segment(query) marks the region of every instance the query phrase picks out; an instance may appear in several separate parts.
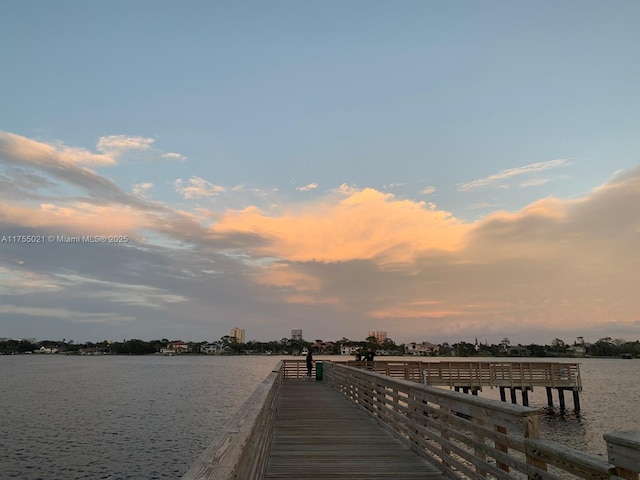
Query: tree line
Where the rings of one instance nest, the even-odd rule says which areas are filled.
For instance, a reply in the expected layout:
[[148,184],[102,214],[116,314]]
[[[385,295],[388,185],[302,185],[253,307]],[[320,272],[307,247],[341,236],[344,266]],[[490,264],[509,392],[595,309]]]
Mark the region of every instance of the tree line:
[[[534,357],[557,356],[575,356],[616,357],[623,356],[640,357],[640,341],[629,341],[604,337],[593,343],[575,343],[571,345],[558,338],[547,345],[532,344],[512,346],[507,338],[498,344],[481,344],[462,341],[450,344],[445,341],[426,354],[434,356],[530,356]],[[341,340],[327,342],[317,339],[313,342],[285,338],[265,342],[253,340],[240,344],[233,337],[223,336],[220,340],[212,343],[219,347],[218,354],[253,354],[296,355],[306,349],[323,354],[340,354],[342,345],[347,345],[363,351],[370,349],[387,355],[404,355],[405,345],[396,343],[389,338],[380,343],[375,337],[369,337],[363,341],[352,341],[343,337]],[[36,342],[25,340],[8,340],[0,341],[0,354],[22,354],[37,351],[43,347],[54,350],[58,353],[79,354],[89,352],[101,354],[142,355],[158,353],[171,343],[167,338],[148,341],[132,339],[115,342],[110,341],[78,343],[65,339],[61,341],[47,340]],[[194,354],[201,352],[201,347],[210,342],[186,342],[187,352]]]

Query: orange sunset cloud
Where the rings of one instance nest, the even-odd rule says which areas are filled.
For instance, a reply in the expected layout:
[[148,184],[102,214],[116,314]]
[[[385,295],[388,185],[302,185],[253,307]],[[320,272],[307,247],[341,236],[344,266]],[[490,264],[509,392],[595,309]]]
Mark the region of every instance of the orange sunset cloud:
[[259,254],[299,262],[313,261],[326,263],[347,261],[359,259],[374,259],[381,265],[399,264],[412,262],[418,255],[431,250],[449,252],[459,250],[464,244],[465,236],[471,227],[459,221],[449,213],[428,208],[424,202],[397,199],[392,195],[368,188],[360,191],[351,191],[341,198],[332,197],[317,204],[291,209],[278,217],[271,216],[255,207],[224,213],[210,230],[215,234],[221,235],[239,233],[256,235],[268,241],[266,245],[255,247],[254,251]]

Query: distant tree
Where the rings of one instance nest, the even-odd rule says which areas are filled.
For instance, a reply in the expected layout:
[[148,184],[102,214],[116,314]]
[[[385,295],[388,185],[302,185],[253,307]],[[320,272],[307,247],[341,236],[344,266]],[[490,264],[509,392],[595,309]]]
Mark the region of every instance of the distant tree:
[[547,355],[545,347],[540,345],[535,344],[531,344],[527,346],[527,347],[531,353],[532,356],[537,357],[544,357]]
[[384,350],[391,352],[396,352],[398,351],[398,347],[395,343],[391,338],[386,338],[382,343],[380,347]]
[[378,338],[374,336],[369,336],[365,339],[368,344],[378,346]]
[[615,356],[617,352],[616,353],[616,348],[612,341],[611,337],[603,337],[590,346],[589,350],[589,354],[593,356]]
[[551,346],[551,350],[556,353],[566,353],[568,347],[565,342],[561,339],[560,338],[556,338],[552,341]]
[[475,345],[465,342],[459,342],[453,346],[455,350],[457,350],[458,355],[463,356],[471,356],[476,354],[476,352]]
[[446,342],[441,343],[443,344],[438,345],[438,349],[437,351],[439,356],[448,356],[452,354],[453,352],[453,348]]

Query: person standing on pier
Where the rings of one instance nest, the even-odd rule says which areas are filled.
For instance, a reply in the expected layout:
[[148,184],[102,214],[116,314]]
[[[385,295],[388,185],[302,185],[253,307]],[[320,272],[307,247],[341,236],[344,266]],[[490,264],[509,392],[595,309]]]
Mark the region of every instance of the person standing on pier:
[[308,350],[306,358],[307,373],[307,377],[310,378],[312,369],[313,359],[311,350]]
[[365,356],[364,360],[368,362],[371,361],[375,360],[374,359],[375,354],[371,348],[369,348]]

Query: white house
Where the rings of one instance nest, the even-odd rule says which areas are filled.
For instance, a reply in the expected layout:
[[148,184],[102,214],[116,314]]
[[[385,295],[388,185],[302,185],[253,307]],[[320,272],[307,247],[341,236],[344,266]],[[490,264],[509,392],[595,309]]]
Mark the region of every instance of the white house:
[[342,344],[341,347],[341,355],[355,355],[356,352],[362,348],[359,345],[355,344]]
[[438,350],[438,345],[429,342],[425,342],[419,343],[412,342],[405,345],[405,354],[410,355],[428,355],[433,353]]
[[217,343],[207,343],[209,344],[201,345],[200,349],[201,353],[210,354],[216,354],[221,353],[223,349],[221,345]]

